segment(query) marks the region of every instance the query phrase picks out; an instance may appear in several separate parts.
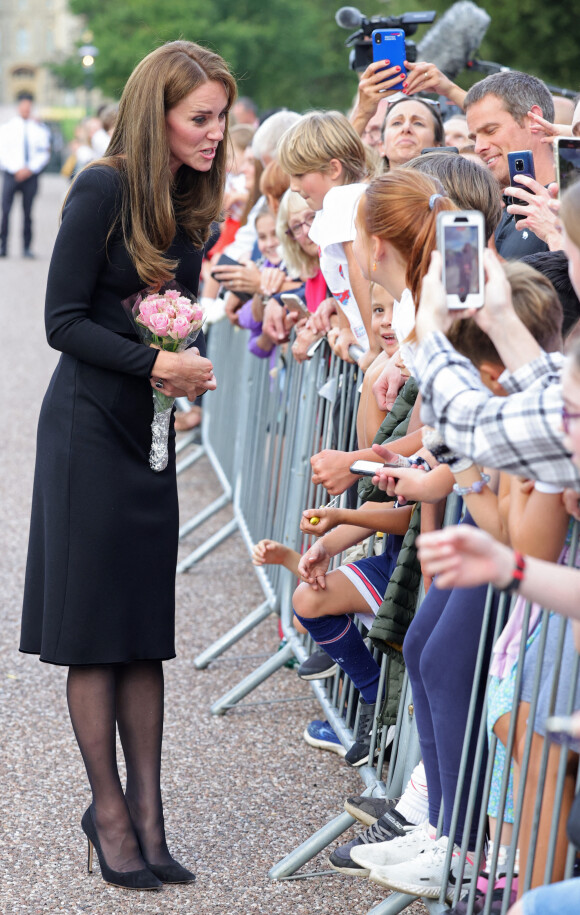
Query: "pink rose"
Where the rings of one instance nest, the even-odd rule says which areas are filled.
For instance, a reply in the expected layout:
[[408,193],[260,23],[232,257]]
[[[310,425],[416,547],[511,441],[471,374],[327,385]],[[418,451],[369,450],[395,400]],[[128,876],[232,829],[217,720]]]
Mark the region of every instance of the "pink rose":
[[180,298],[181,296],[178,290],[170,289],[164,293],[164,296],[167,300],[174,301]]
[[189,319],[182,315],[178,315],[172,323],[172,327],[169,333],[175,339],[184,339],[189,333],[191,328]]
[[170,319],[165,313],[154,313],[149,318],[149,326],[157,336],[167,336],[170,328]]
[[193,320],[194,309],[192,305],[186,300],[182,303],[176,303],[177,312],[180,316],[185,317],[189,321]]
[[152,314],[157,313],[158,309],[158,302],[151,300],[149,296],[148,298],[142,301],[139,308],[140,314],[143,318],[148,319]]

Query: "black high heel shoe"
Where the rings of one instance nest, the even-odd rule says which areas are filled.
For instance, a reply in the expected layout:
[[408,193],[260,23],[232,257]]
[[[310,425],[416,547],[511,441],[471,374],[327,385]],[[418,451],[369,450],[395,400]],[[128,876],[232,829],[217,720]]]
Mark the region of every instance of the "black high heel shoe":
[[185,883],[193,883],[196,879],[196,875],[174,860],[171,864],[159,865],[154,865],[146,860],[147,867],[156,877],[164,883],[170,884]]
[[149,868],[125,872],[118,872],[111,869],[107,864],[100,845],[92,812],[92,806],[89,806],[82,818],[81,826],[88,840],[88,873],[93,874],[93,848],[97,853],[103,879],[106,883],[123,888],[141,890],[156,890],[162,888],[163,884]]

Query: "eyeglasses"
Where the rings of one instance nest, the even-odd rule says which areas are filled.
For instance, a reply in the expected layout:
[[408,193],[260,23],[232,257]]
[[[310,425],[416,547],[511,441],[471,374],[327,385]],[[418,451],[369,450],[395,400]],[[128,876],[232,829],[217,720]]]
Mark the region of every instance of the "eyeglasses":
[[314,222],[315,212],[307,217],[303,222],[293,224],[288,227],[285,234],[290,237],[296,240],[303,234],[306,234]]
[[570,434],[570,424],[571,420],[580,419],[580,413],[572,413],[567,410],[565,406],[563,406],[561,416],[562,414],[562,424],[565,434]]

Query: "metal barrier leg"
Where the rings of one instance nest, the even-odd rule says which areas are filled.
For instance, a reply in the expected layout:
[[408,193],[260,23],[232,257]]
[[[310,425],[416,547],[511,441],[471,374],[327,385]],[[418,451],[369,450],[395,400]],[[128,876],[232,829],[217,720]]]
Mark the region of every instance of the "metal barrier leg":
[[244,636],[275,611],[275,608],[270,600],[266,600],[194,659],[193,664],[196,669],[205,669],[211,661],[215,659]]
[[[367,915],[397,915],[401,912],[408,906],[419,901],[417,897],[399,893],[392,893],[389,897],[382,902],[367,913]],[[437,910],[442,912],[447,909],[442,906]],[[431,913],[437,911],[430,908]]]
[[237,530],[238,524],[237,519],[233,519],[224,526],[178,564],[176,570],[179,573],[184,572],[210,552],[217,546]]
[[210,710],[213,715],[223,715],[232,707],[285,664],[289,660],[294,656],[291,644],[285,644],[280,650],[213,704]]
[[290,876],[342,834],[348,828],[356,822],[350,814],[343,812],[320,829],[299,846],[286,856],[268,872],[269,879],[277,880]]

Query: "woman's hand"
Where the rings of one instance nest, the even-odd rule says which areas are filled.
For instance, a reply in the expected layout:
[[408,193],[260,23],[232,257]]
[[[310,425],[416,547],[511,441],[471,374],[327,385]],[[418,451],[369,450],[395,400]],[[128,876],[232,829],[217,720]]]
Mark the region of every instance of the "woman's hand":
[[260,271],[261,281],[261,287],[260,292],[264,295],[272,296],[280,292],[287,278],[285,271],[275,267],[264,268]]
[[308,509],[303,511],[302,518],[300,524],[300,530],[305,533],[320,537],[337,525],[337,510],[332,508],[322,507],[318,509]]
[[463,102],[466,92],[454,83],[447,77],[432,63],[425,61],[410,62],[404,61],[408,74],[403,86],[403,92],[408,95],[419,93],[425,94],[430,93],[442,95],[452,101],[459,107],[463,108]]
[[247,263],[236,266],[228,265],[216,265],[212,272],[217,280],[229,290],[235,293],[239,292],[252,294],[261,292],[261,272],[254,262],[250,261]]
[[309,320],[314,331],[321,334],[327,334],[330,330],[332,325],[330,320],[333,315],[337,315],[338,309],[336,300],[332,296],[323,300],[318,306],[315,312],[311,314]]
[[474,587],[490,582],[497,587],[505,587],[512,579],[514,564],[513,551],[495,540],[486,532],[467,525],[460,525],[421,535],[417,541],[419,559],[422,567],[429,576],[436,576],[435,583],[437,588]]
[[376,114],[380,100],[397,91],[392,87],[401,81],[401,67],[388,67],[389,60],[372,62],[363,73],[359,83],[357,100],[350,116],[350,121],[359,135],[363,133],[367,123]]
[[311,546],[309,550],[301,557],[298,567],[298,574],[305,582],[311,585],[314,590],[324,590],[326,586],[325,577],[327,571],[330,563],[331,557],[326,550],[321,539]]
[[442,281],[442,260],[439,251],[432,251],[430,265],[423,280],[419,307],[416,317],[415,330],[417,338],[420,344],[431,332],[446,332],[453,321],[466,313],[464,310],[449,312],[447,305],[447,297]]
[[[153,388],[159,390],[168,397],[180,397],[185,396],[192,402],[200,395],[209,390],[215,390],[217,386],[212,364],[208,359],[199,355],[198,347],[192,347],[180,353],[171,353],[160,350],[155,361],[150,382]],[[157,383],[161,382],[162,388]]]
[[309,320],[303,322],[302,326],[297,325],[297,330],[296,337],[291,348],[294,359],[298,362],[302,362],[308,360],[308,351],[311,345],[323,335],[315,332],[311,328]]

